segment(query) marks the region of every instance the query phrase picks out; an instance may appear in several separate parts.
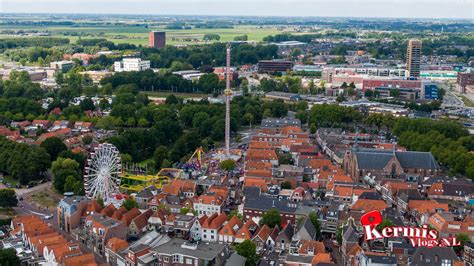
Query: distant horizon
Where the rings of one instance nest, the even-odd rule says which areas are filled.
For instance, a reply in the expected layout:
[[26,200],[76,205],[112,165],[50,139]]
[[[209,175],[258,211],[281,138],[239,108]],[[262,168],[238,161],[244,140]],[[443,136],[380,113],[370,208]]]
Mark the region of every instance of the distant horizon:
[[[261,16],[253,15],[214,15],[182,14],[151,14],[129,13],[76,13],[54,12],[49,12],[45,13],[41,12],[0,12],[0,14],[9,15],[73,15],[71,16],[77,15],[78,16],[82,15],[97,16],[103,15],[112,16],[145,16],[168,17],[174,16],[179,17],[210,17],[233,18],[287,18],[316,19],[332,18],[335,19],[374,19],[381,20],[385,19],[394,20],[445,20],[468,21],[472,19],[468,18],[444,17],[435,18],[427,17],[360,17],[336,16],[301,16],[293,15],[295,16],[273,15],[259,15]],[[470,21],[474,24],[474,20]]]
[[303,17],[356,18],[417,19],[455,19],[474,20],[474,1],[468,0],[252,0],[161,0],[157,1],[149,0],[66,0],[1,0],[0,5],[0,12],[14,14],[47,14],[136,15],[181,16],[258,17]]

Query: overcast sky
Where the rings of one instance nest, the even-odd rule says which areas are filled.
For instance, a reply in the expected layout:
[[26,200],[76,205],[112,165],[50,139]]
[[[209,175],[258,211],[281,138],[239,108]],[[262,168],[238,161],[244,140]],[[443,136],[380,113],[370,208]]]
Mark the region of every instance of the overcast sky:
[[99,0],[0,0],[0,11],[6,13],[112,13],[123,14],[194,15],[277,16],[308,16],[353,17],[395,17],[418,18],[461,18],[474,19],[474,0],[225,0]]

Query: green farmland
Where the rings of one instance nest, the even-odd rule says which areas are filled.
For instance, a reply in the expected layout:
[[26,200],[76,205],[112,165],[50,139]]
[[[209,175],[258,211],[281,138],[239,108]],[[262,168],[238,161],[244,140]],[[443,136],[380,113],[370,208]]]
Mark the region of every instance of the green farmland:
[[[170,30],[156,27],[132,26],[54,26],[33,27],[31,26],[8,26],[0,26],[0,31],[9,30],[35,30],[43,32],[50,32],[53,37],[65,37],[70,39],[72,44],[79,38],[105,38],[117,44],[122,43],[129,43],[139,45],[146,45],[148,42],[148,32],[154,30],[162,30],[167,32],[167,43],[172,45],[181,44],[204,44],[203,37],[206,34],[216,34],[220,35],[220,41],[229,41],[233,40],[235,36],[248,35],[248,41],[261,41],[265,36],[286,33],[290,33],[297,34],[293,28],[286,28],[282,31],[276,27],[238,26],[231,28],[212,29],[202,28],[196,28],[184,30]],[[0,38],[12,36],[3,34]]]

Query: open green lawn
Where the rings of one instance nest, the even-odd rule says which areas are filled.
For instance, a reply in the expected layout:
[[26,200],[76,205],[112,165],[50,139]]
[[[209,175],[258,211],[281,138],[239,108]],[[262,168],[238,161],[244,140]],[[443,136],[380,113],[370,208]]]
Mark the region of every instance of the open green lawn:
[[[57,37],[65,37],[70,39],[73,44],[80,36],[68,36],[72,33],[79,33],[87,35],[80,38],[105,38],[116,43],[130,43],[138,45],[146,45],[148,42],[148,32],[154,30],[162,30],[167,32],[167,43],[172,45],[181,44],[203,44],[202,37],[208,33],[217,34],[221,36],[220,41],[231,41],[237,36],[248,35],[250,41],[262,41],[263,37],[283,33],[290,33],[299,34],[292,28],[279,29],[273,26],[261,27],[246,25],[239,26],[229,29],[205,29],[195,28],[188,30],[170,30],[154,27],[146,28],[142,26],[93,26],[89,27],[85,26],[77,27],[56,26],[46,27],[37,27],[15,26],[7,25],[9,26],[0,26],[0,31],[5,30],[34,30],[51,32],[52,36]],[[0,39],[13,36],[9,35],[0,35]]]
[[4,182],[6,183],[10,183],[13,187],[16,186],[16,185],[19,181],[10,176],[3,176]]

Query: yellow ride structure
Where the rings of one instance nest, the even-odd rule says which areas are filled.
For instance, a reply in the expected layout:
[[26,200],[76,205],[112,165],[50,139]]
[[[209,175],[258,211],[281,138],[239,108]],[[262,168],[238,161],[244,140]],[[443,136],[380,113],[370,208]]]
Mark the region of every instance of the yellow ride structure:
[[168,184],[170,180],[176,178],[180,178],[182,174],[182,170],[173,168],[164,168],[159,171],[159,173],[155,175],[141,174],[137,174],[123,173],[121,178],[121,182],[120,189],[133,192],[138,192],[147,187],[152,185],[158,188],[162,188],[162,186]]

